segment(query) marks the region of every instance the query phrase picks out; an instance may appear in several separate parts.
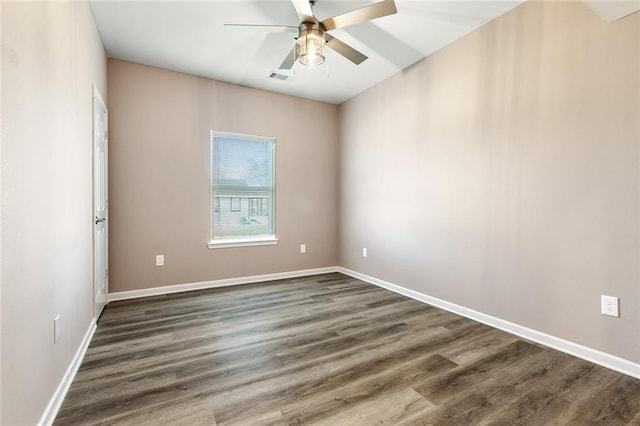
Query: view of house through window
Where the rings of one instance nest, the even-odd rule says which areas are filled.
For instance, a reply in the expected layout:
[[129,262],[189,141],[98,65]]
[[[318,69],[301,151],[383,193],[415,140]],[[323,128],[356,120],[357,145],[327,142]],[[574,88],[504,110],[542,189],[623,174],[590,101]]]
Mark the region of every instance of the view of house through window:
[[248,240],[275,238],[274,201],[275,177],[275,138],[254,136],[219,132],[212,132],[211,143],[211,165],[212,187],[211,218],[211,239],[213,243],[234,240]]

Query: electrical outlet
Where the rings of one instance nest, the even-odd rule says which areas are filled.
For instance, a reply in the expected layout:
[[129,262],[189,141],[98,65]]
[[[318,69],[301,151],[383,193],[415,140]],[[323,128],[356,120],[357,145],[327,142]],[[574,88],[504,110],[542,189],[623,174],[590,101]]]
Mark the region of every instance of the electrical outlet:
[[306,252],[306,244],[300,244],[300,252],[301,254],[305,254]]
[[53,328],[53,339],[55,345],[60,339],[61,335],[61,325],[60,316],[59,314],[54,318],[53,323],[54,327]]
[[612,296],[601,295],[601,313],[608,316],[619,317],[619,298]]
[[368,256],[368,252],[367,248],[362,248],[362,257],[367,258]]
[[156,255],[156,259],[155,266],[164,266],[164,255]]

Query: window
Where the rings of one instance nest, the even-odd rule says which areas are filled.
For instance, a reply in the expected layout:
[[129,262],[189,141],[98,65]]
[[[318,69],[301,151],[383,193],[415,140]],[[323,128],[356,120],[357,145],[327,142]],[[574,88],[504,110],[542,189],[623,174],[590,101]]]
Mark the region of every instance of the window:
[[251,217],[257,217],[264,216],[268,215],[268,198],[249,198],[249,209]]
[[240,212],[241,210],[241,201],[240,197],[232,197],[231,200],[231,212]]
[[211,131],[211,186],[212,192],[210,248],[255,245],[276,244],[274,207],[275,179],[275,138],[244,135]]

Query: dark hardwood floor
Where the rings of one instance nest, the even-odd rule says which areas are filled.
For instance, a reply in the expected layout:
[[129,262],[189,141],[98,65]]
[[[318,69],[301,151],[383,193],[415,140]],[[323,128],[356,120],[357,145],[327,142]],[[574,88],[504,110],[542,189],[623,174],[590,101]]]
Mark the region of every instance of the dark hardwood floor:
[[519,424],[542,425],[640,425],[640,381],[473,321],[336,273],[332,274],[110,303],[104,312],[82,364],[54,424],[214,425],[321,424],[329,425],[364,425],[383,424],[432,425]]

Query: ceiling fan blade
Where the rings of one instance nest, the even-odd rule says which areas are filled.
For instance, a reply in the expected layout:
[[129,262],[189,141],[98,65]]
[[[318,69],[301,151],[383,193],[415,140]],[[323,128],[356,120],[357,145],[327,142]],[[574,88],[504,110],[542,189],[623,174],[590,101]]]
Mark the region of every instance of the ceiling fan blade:
[[367,59],[368,57],[345,43],[325,32],[326,45],[341,55],[355,64],[358,65]]
[[313,14],[312,8],[309,0],[291,0],[296,11],[302,22],[315,22],[316,20]]
[[268,32],[287,32],[297,34],[298,32],[298,27],[289,26],[273,25],[264,25],[242,24],[224,24],[224,29],[239,30],[256,30]]
[[295,44],[287,55],[279,67],[280,70],[290,70],[294,65],[296,60],[295,53]]
[[352,25],[362,22],[390,15],[397,13],[397,9],[393,0],[384,0],[364,7],[329,18],[321,22],[327,31]]

